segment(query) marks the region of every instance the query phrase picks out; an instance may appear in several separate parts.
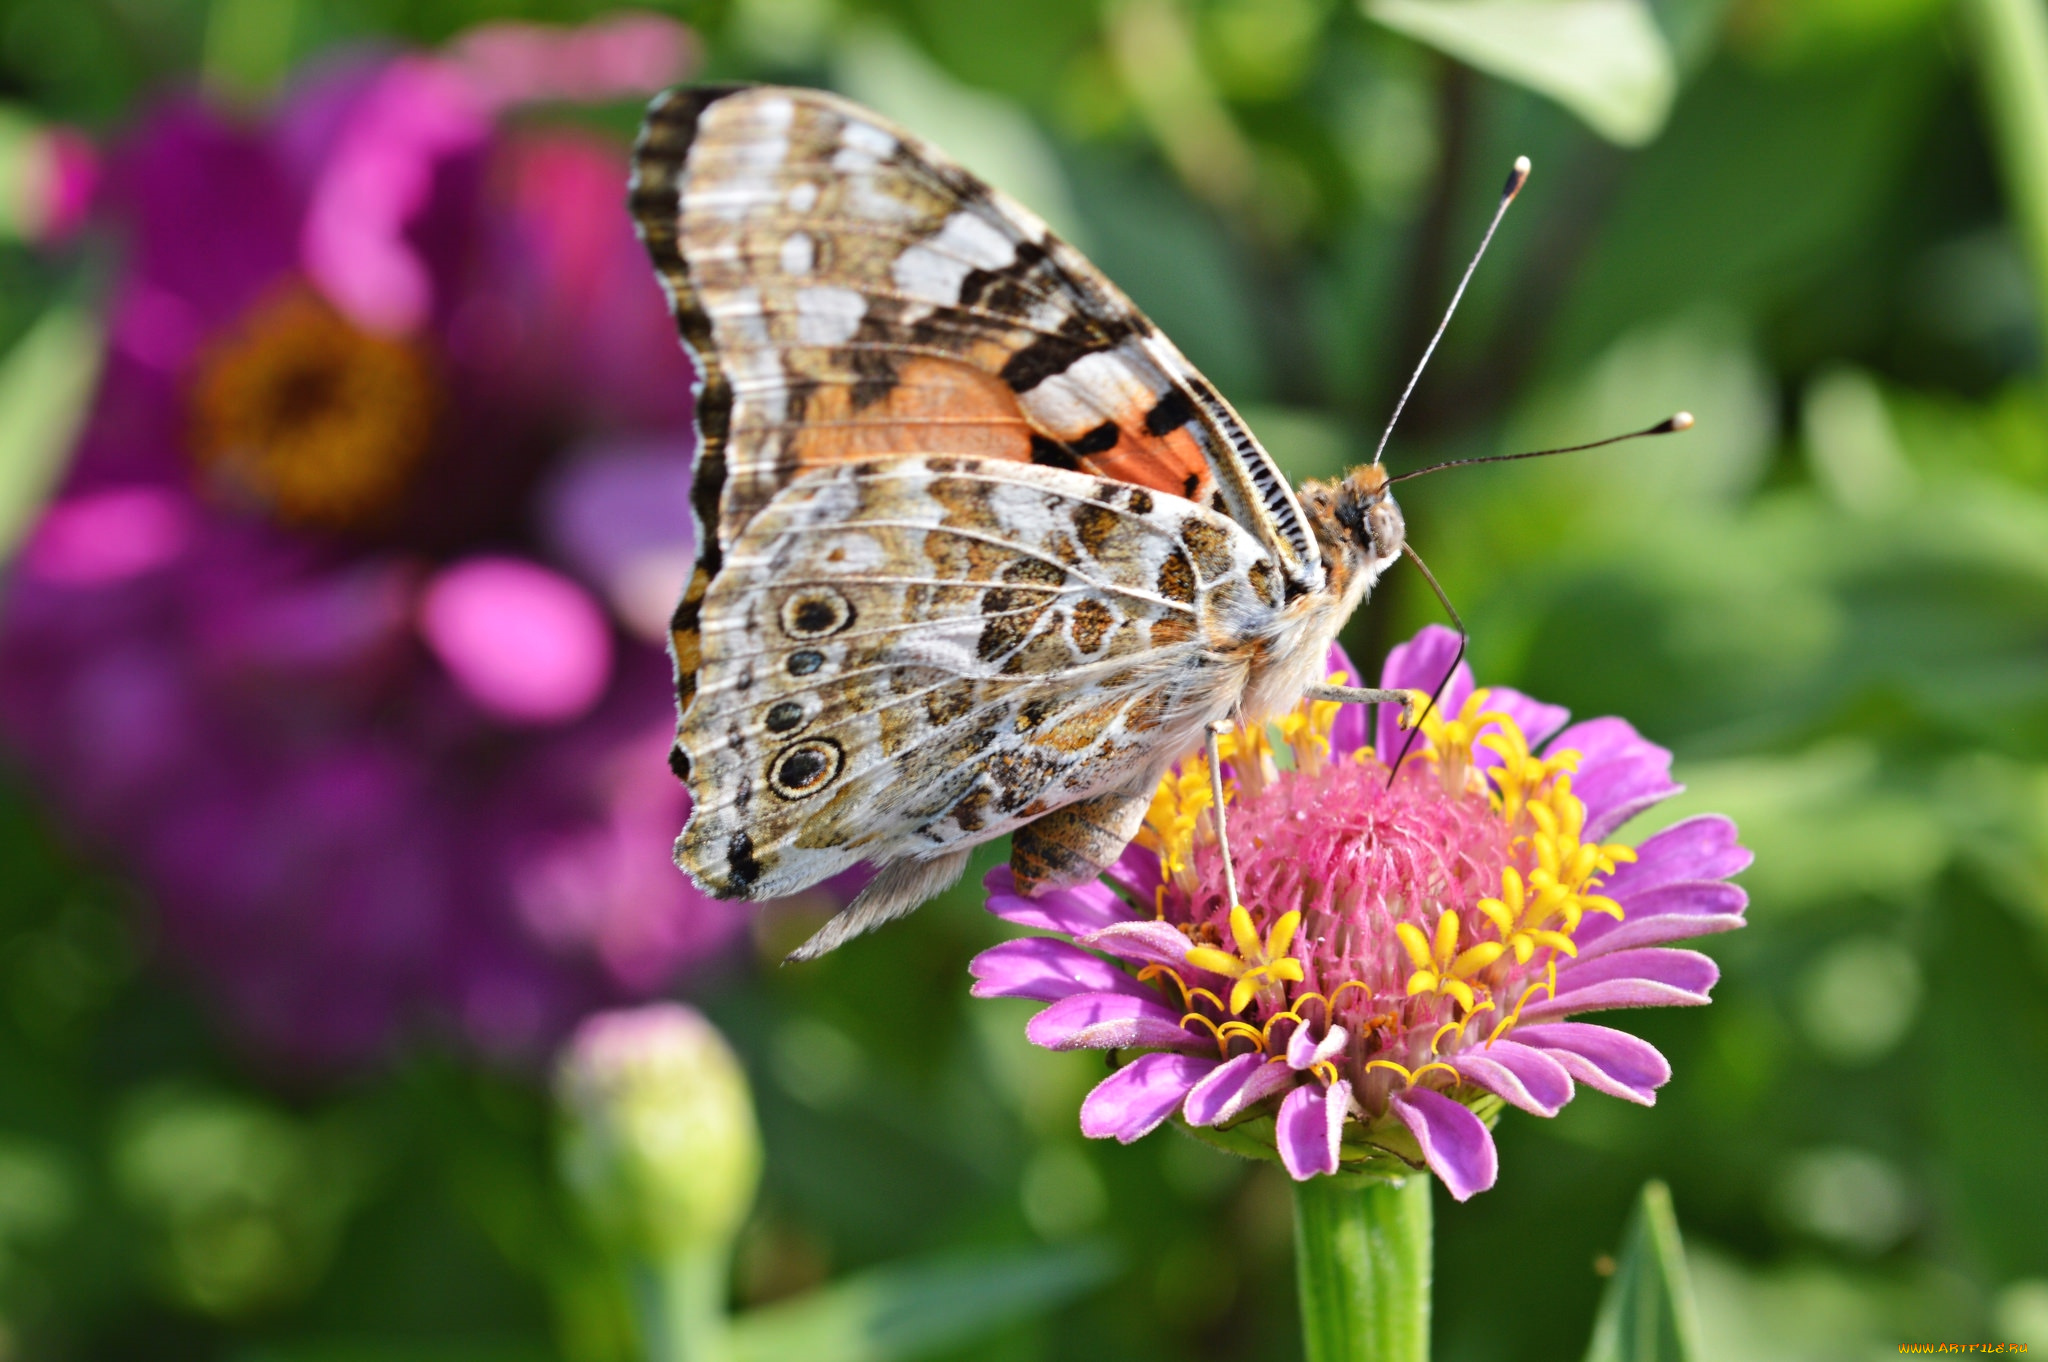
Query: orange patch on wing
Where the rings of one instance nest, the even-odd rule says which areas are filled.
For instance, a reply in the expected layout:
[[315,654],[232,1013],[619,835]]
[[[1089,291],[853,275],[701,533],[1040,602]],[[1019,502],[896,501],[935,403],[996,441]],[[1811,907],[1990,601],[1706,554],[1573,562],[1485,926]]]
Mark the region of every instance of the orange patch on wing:
[[1029,460],[1031,429],[1007,384],[963,362],[922,356],[903,363],[895,382],[879,400],[857,410],[852,403],[853,389],[844,385],[820,386],[807,394],[803,425],[790,440],[799,468],[858,461],[863,458],[921,453],[948,454],[1021,462]]
[[1205,504],[1215,485],[1206,458],[1190,430],[1184,426],[1157,437],[1143,433],[1142,417],[1136,421],[1120,422],[1122,429],[1117,445],[1101,454],[1084,456],[1080,466],[1091,473]]
[[[894,383],[880,399],[856,409],[851,385],[834,383],[814,387],[805,398],[802,423],[789,442],[798,469],[897,455],[948,454],[1018,462],[1032,461],[1031,440],[1035,430],[1008,384],[970,362],[923,356],[903,361]],[[1159,437],[1145,433],[1143,415],[1119,416],[1119,440],[1109,451],[1075,456],[1081,469],[1091,474],[1206,504],[1215,484],[1206,460],[1192,432],[1184,426]]]

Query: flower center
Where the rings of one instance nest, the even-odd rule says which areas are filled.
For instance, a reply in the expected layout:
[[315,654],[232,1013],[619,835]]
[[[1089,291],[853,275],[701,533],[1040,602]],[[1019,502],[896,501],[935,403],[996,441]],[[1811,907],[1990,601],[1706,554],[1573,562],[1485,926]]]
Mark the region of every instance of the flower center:
[[1392,1091],[1417,1082],[1456,1089],[1461,1079],[1445,1059],[1508,1034],[1528,1000],[1554,990],[1556,959],[1578,953],[1572,938],[1589,912],[1621,918],[1620,905],[1598,891],[1605,876],[1635,855],[1628,847],[1584,841],[1585,807],[1571,789],[1578,753],[1534,754],[1514,719],[1480,691],[1452,715],[1425,719],[1421,757],[1395,777],[1369,747],[1344,756],[1330,750],[1334,706],[1305,705],[1266,730],[1240,733],[1222,743],[1232,849],[1244,903],[1233,908],[1223,901],[1206,763],[1193,756],[1162,781],[1139,839],[1161,857],[1155,912],[1190,937],[1181,967],[1150,966],[1140,976],[1161,980],[1173,1001],[1215,1036],[1221,1053],[1284,1056],[1296,1034],[1347,1037],[1340,1053],[1314,1070],[1326,1082],[1347,1078],[1367,1115],[1378,1116]]
[[395,506],[426,454],[438,405],[431,365],[416,345],[363,332],[305,286],[297,284],[256,304],[205,352],[190,393],[193,457],[203,475],[263,507],[285,523],[335,529],[364,528]]

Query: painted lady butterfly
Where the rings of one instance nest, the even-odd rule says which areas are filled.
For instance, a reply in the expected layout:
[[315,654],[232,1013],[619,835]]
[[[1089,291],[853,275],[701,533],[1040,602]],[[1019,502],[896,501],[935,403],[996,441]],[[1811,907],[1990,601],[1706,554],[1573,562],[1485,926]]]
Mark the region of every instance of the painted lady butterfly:
[[701,557],[671,626],[681,712],[673,763],[695,801],[675,858],[710,893],[750,900],[792,893],[865,860],[879,871],[861,895],[795,954],[807,958],[911,909],[958,877],[973,845],[1011,833],[1017,882],[1027,892],[1091,880],[1134,836],[1164,769],[1205,742],[1213,722],[1279,715],[1308,693],[1370,702],[1399,695],[1320,686],[1328,644],[1405,542],[1401,515],[1378,463],[1294,490],[1226,401],[1112,283],[1032,214],[912,136],[848,101],[813,90],[748,87],[671,90],[651,105],[637,148],[630,204],[696,365],[698,446],[693,493]]

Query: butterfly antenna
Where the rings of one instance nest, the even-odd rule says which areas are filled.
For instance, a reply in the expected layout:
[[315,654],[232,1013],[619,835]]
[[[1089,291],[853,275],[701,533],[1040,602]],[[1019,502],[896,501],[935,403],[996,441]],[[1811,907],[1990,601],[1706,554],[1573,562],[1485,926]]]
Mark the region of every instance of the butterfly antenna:
[[1471,457],[1451,460],[1407,472],[1388,479],[1391,484],[1449,468],[1468,465],[1511,461],[1591,450],[1631,440],[1680,432],[1690,429],[1696,423],[1691,413],[1682,411],[1650,427],[1578,445],[1510,454]]
[[1376,447],[1372,463],[1378,466],[1392,432],[1421,375],[1443,335],[1508,208],[1526,182],[1531,170],[1531,162],[1527,156],[1520,156],[1515,161],[1490,224],[1466,269],[1440,322],[1401,394]]
[[1454,677],[1465,656],[1468,634],[1459,614],[1426,564],[1410,546],[1403,544],[1403,551],[1414,563],[1450,617],[1458,634],[1458,646],[1450,667],[1433,691],[1402,746],[1388,777],[1387,788],[1391,789],[1402,765],[1407,758],[1429,714],[1436,709],[1444,692]]

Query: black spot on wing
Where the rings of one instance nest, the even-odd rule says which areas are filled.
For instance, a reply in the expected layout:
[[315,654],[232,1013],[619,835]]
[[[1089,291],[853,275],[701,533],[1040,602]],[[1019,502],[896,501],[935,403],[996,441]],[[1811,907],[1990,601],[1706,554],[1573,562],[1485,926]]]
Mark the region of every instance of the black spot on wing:
[[733,898],[745,897],[760,877],[762,868],[755,856],[751,837],[745,829],[739,829],[730,834],[727,851],[728,881],[718,892],[718,897]]
[[1145,425],[1149,434],[1159,438],[1186,424],[1195,414],[1194,404],[1186,393],[1176,386],[1160,397],[1145,419]]
[[1064,372],[1085,355],[1111,349],[1138,329],[1132,320],[1114,318],[1094,319],[1074,313],[1064,319],[1056,332],[1044,334],[1013,354],[998,376],[1018,394],[1030,391],[1047,379]]
[[1033,277],[1042,273],[1048,256],[1042,246],[1027,240],[1015,243],[1012,262],[994,269],[972,269],[962,280],[958,294],[959,306],[982,309],[1002,316],[1022,316],[1028,314],[1039,299],[1039,291],[1032,286]]
[[855,375],[849,390],[849,398],[854,411],[865,410],[886,399],[898,384],[899,376],[894,355],[903,335],[900,300],[886,297],[870,297],[865,300],[860,322],[849,345],[839,355]]
[[1091,455],[1106,452],[1118,443],[1121,433],[1119,427],[1113,422],[1106,421],[1071,442],[1069,447],[1078,455]]
[[1030,458],[1034,464],[1073,471],[1079,469],[1079,462],[1069,447],[1042,435],[1034,433],[1030,439]]

